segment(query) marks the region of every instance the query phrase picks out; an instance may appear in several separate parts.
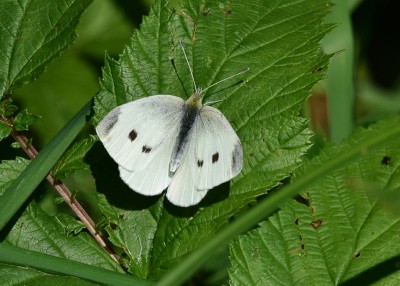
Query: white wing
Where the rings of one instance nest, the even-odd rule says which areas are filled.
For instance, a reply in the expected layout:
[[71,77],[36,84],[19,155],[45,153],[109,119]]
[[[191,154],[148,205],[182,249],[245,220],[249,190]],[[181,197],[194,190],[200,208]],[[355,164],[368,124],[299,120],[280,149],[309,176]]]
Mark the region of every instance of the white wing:
[[182,161],[174,175],[167,191],[167,199],[173,204],[184,207],[194,205],[201,201],[207,193],[208,190],[234,177],[241,171],[243,158],[242,147],[239,139],[232,127],[222,113],[213,107],[203,106],[199,114],[189,135],[187,148],[182,157]]
[[[120,106],[111,111],[99,124],[96,128],[96,132],[109,154],[122,168],[132,172],[138,172],[145,169],[161,153],[164,160],[172,154],[172,148],[168,148],[174,144],[181,125],[181,119],[183,115],[185,102],[181,98],[169,95],[157,95],[140,99]],[[153,166],[152,171],[160,171],[160,169]],[[157,177],[158,174],[153,173],[153,177]]]
[[242,170],[243,154],[240,140],[235,132],[223,114],[218,110],[209,106],[203,106],[200,111],[199,117],[194,126],[193,135],[191,139],[189,152],[193,153],[194,159],[190,164],[190,168],[192,171],[193,184],[196,189],[201,190],[206,190],[214,187],[235,177]]
[[193,154],[189,148],[183,156],[183,160],[175,173],[169,186],[167,192],[166,197],[172,204],[183,207],[186,207],[194,205],[200,202],[204,197],[207,193],[207,190],[198,191],[194,186],[191,167],[191,163],[194,159]]
[[153,160],[148,164],[146,168],[137,172],[131,172],[127,170],[120,166],[119,169],[122,180],[132,189],[139,193],[144,195],[151,196],[160,194],[163,190],[167,188],[170,183],[172,179],[173,173],[169,169],[169,165],[171,160],[171,156],[173,149],[175,145],[175,140],[168,140],[168,145],[164,146]]
[[120,175],[123,181],[132,189],[139,193],[146,195],[156,195],[161,193],[169,184],[173,175],[169,170],[169,164],[179,131],[184,110],[184,101],[178,97],[167,95],[158,95],[141,99],[125,104],[114,109],[100,122],[96,129],[98,135],[110,155],[119,165]]

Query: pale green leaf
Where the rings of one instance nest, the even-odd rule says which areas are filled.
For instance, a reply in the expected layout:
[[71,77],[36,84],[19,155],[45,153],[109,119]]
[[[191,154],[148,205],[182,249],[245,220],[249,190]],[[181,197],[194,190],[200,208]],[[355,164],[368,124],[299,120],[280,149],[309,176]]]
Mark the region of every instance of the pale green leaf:
[[[395,262],[400,253],[399,235],[400,227],[400,213],[393,212],[380,197],[389,197],[398,201],[400,197],[400,154],[397,141],[388,141],[372,149],[368,149],[356,160],[314,183],[303,190],[303,197],[298,200],[293,200],[282,206],[281,210],[255,230],[242,236],[231,245],[231,256],[232,266],[229,271],[232,285],[344,285],[397,285],[400,278],[400,272],[396,271]],[[361,144],[383,136],[393,127],[400,125],[400,117],[378,123],[367,129],[360,129],[347,140],[339,145],[332,145],[325,147],[321,154],[308,163],[296,176],[300,178],[341,154],[348,152]]]
[[[159,0],[148,17],[144,18],[140,31],[135,32],[129,45],[118,60],[107,58],[101,81],[101,90],[95,102],[95,124],[116,106],[141,97],[159,94],[172,94],[186,99],[193,90],[188,68],[178,44],[179,40],[183,39],[198,86],[205,87],[247,67],[251,70],[242,76],[244,83],[233,85],[237,82],[207,90],[205,101],[223,100],[214,106],[224,113],[240,137],[244,150],[244,167],[241,174],[229,184],[224,184],[212,190],[198,206],[182,209],[173,206],[162,199],[144,197],[134,193],[119,178],[116,164],[99,156],[91,165],[99,192],[105,193],[109,206],[102,202],[105,215],[113,225],[107,228],[111,238],[126,252],[130,271],[141,277],[156,279],[173,267],[187,254],[209,239],[236,214],[259,196],[280,185],[282,180],[289,176],[301,162],[301,156],[309,149],[311,132],[307,128],[307,122],[298,115],[312,86],[325,75],[329,57],[320,52],[320,42],[331,26],[321,24],[330,7],[326,2],[316,1],[235,1],[223,4],[212,1],[190,1],[181,12],[173,12]],[[143,231],[124,231],[131,222],[137,224],[128,228]],[[171,63],[174,58],[176,71]]]

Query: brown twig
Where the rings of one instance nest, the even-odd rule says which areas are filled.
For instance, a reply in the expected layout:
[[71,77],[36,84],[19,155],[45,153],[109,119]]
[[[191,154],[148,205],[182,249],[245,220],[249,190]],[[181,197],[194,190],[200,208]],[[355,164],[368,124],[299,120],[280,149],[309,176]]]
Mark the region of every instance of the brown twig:
[[[120,264],[120,259],[119,257],[108,244],[106,239],[101,232],[98,232],[93,221],[81,205],[73,196],[65,184],[58,180],[55,180],[51,172],[46,177],[47,181],[51,184],[63,199],[64,201],[84,224],[89,232],[95,240],[106,253],[115,261]],[[30,144],[28,139],[23,135],[19,132],[13,129],[12,134],[13,138],[19,143],[22,149],[28,156],[31,160],[35,158],[38,154],[37,150]],[[13,126],[13,122],[12,119],[2,116],[2,120],[6,122],[8,125]]]

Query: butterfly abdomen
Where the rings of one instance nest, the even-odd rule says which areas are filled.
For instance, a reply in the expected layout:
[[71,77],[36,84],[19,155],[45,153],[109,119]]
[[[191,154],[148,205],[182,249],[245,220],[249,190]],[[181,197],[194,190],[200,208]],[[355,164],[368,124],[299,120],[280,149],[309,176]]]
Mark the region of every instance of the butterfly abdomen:
[[190,136],[189,135],[199,114],[200,109],[197,106],[185,103],[184,107],[184,116],[182,117],[181,126],[177,139],[175,147],[171,158],[170,171],[175,172],[179,165],[181,161],[183,155]]

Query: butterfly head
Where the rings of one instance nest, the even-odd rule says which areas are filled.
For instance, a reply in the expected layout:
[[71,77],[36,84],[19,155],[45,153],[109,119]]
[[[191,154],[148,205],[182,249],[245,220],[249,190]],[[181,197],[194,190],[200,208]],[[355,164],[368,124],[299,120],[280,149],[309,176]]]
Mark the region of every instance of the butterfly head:
[[197,87],[194,94],[188,99],[187,100],[186,102],[189,106],[200,109],[202,105],[202,97],[203,89],[199,87]]
[[189,61],[184,48],[183,46],[183,42],[182,39],[179,43],[183,53],[185,59],[189,69],[193,84],[195,92],[194,93],[186,102],[186,104],[193,108],[200,109],[202,106],[202,94],[207,90],[212,87],[232,78],[242,74],[248,71],[249,69],[250,68],[246,68],[239,72],[226,78],[216,82],[203,89],[199,87],[197,87],[194,77],[193,72],[189,63]]

